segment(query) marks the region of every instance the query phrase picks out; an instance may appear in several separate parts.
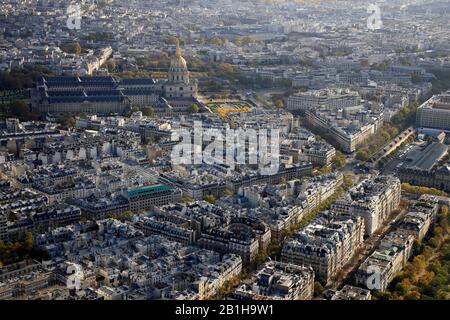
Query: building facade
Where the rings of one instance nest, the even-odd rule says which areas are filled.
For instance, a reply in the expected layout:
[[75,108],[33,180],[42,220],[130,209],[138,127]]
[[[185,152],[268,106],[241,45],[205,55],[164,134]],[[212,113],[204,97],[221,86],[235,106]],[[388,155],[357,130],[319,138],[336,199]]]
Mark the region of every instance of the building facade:
[[369,179],[362,182],[358,185],[349,190],[347,194],[334,202],[331,206],[331,210],[340,213],[350,214],[360,216],[364,219],[366,236],[374,233],[394,210],[399,207],[401,195],[401,184],[398,178],[391,176],[378,176],[373,179]]
[[7,218],[5,214],[0,214],[0,241],[7,241],[8,239],[8,231],[7,222]]
[[420,106],[417,110],[416,117],[416,126],[420,128],[426,128],[439,129],[443,130],[448,131],[450,130],[450,91],[448,91],[440,95],[436,95],[431,98]]
[[152,106],[156,113],[169,114],[186,112],[188,107],[194,104],[200,104],[196,97],[198,92],[198,83],[196,79],[191,79],[187,64],[181,53],[181,49],[177,47],[176,52],[171,61],[168,73],[168,79],[160,81],[149,78],[123,79],[119,80],[111,76],[72,76],[44,77],[39,80],[32,92],[31,99],[32,110],[42,114],[75,114],[79,113],[96,114],[123,114],[128,112],[134,107]]
[[231,294],[231,299],[240,300],[265,300],[269,299],[278,300],[312,300],[314,293],[314,272],[311,268],[273,261],[264,264],[264,266],[258,271],[252,284],[250,285],[243,283]]
[[363,218],[357,216],[343,215],[336,215],[330,212],[326,212],[318,217],[303,229],[290,241],[283,246],[281,257],[282,262],[312,267],[317,277],[327,283],[350,261],[363,242],[364,230]]
[[130,211],[136,212],[141,210],[150,209],[156,206],[161,206],[165,205],[169,203],[175,203],[180,201],[182,196],[181,190],[172,187],[168,185],[158,184],[156,185],[147,186],[129,190],[127,193],[127,197],[129,201],[130,205]]
[[314,91],[310,91],[293,95],[288,98],[287,103],[287,108],[290,112],[297,113],[302,113],[308,110],[313,110],[321,106],[325,106],[329,108],[339,108],[350,107],[358,105],[361,100],[359,95],[357,92],[353,92],[341,90],[318,90]]

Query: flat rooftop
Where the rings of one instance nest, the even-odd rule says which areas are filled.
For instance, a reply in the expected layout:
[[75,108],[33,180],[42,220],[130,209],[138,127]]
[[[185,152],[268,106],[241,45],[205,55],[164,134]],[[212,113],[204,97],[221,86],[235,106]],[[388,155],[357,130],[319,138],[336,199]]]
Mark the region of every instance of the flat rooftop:
[[440,95],[435,95],[429,99],[429,100],[422,104],[419,108],[428,109],[433,109],[446,110],[450,111],[450,91],[445,92],[447,93],[438,94]]
[[446,155],[448,151],[448,146],[444,144],[439,142],[435,142],[428,145],[422,149],[415,149],[408,154],[406,158],[405,167],[416,168],[427,171],[432,169],[442,157]]

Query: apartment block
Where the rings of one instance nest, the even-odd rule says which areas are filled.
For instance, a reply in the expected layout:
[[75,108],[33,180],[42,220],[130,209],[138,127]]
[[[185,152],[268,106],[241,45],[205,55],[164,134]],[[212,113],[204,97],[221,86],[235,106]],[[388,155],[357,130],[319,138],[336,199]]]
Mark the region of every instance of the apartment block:
[[295,235],[293,239],[286,243],[283,247],[281,256],[282,262],[313,267],[316,277],[328,282],[333,277],[349,262],[363,242],[364,230],[364,225],[363,220],[360,216],[342,215],[337,215],[332,212],[325,212],[319,216]]
[[364,220],[365,226],[365,235],[372,235],[382,224],[393,211],[397,209],[400,203],[401,191],[401,187],[400,180],[393,176],[377,176],[377,177],[365,180],[352,188],[342,197],[335,201],[331,206],[331,210],[339,213],[343,213],[361,216]]
[[420,128],[425,128],[438,129],[448,131],[450,130],[450,91],[448,91],[439,95],[434,96],[424,103],[417,109],[416,118],[416,126]]
[[268,299],[275,300],[312,300],[314,292],[314,272],[312,268],[279,262],[271,261],[264,264],[262,268],[256,273],[251,283],[241,283],[237,289],[231,294],[230,298],[236,300],[264,300]]
[[287,99],[287,106],[288,110],[294,113],[300,113],[309,110],[313,110],[321,106],[332,108],[338,108],[355,106],[360,103],[360,98],[358,93],[347,90],[328,90],[317,90],[294,94]]

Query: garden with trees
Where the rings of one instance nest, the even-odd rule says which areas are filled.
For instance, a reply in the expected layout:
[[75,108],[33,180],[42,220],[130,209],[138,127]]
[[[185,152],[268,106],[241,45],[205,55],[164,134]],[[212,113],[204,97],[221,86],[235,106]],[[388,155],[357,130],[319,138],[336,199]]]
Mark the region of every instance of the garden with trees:
[[402,191],[417,195],[428,194],[438,196],[443,196],[447,197],[448,195],[445,191],[439,190],[435,188],[433,188],[422,186],[418,186],[412,185],[408,183],[401,183]]
[[46,254],[37,248],[33,244],[33,237],[31,232],[27,232],[23,240],[15,242],[6,242],[0,241],[0,268],[3,266],[21,261],[25,259],[32,259],[41,260],[46,257]]
[[430,233],[423,242],[414,244],[414,257],[407,264],[403,270],[393,281],[386,292],[374,292],[374,298],[384,300],[431,300],[433,299],[446,300],[450,299],[450,289],[449,285],[450,281],[450,265],[449,218],[449,210],[447,206],[442,206],[433,228]]
[[[417,103],[413,103],[397,112],[392,118],[390,123],[384,123],[382,127],[373,135],[368,139],[358,148],[359,150],[356,154],[356,159],[362,161],[366,161],[372,157],[376,152],[389,143],[402,131],[414,124],[416,116],[416,111],[421,102]],[[422,102],[428,99],[421,99]]]
[[66,53],[80,55],[82,51],[81,45],[77,42],[72,42],[74,43],[69,43],[61,45],[60,47],[62,51]]
[[11,72],[0,72],[0,88],[3,90],[22,89],[27,88],[31,88],[33,85],[33,81],[40,77],[47,75],[52,75],[51,71],[47,67],[38,65],[27,65],[27,64],[22,67],[24,68],[16,69],[12,69]]

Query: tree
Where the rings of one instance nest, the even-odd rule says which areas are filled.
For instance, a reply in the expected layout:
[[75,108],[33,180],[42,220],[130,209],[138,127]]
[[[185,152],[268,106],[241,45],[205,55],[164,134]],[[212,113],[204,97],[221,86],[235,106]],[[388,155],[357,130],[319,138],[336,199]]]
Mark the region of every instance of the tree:
[[373,297],[378,300],[390,300],[392,296],[393,295],[389,292],[383,292],[378,290],[374,290],[373,293]]
[[152,117],[154,115],[154,111],[153,107],[148,106],[148,107],[141,108],[143,109],[141,110],[143,115],[147,117]]
[[116,214],[112,215],[112,218],[123,222],[124,221],[129,218],[133,216],[134,214],[133,212],[128,210],[129,211],[122,212],[124,213]]
[[222,193],[222,196],[226,197],[229,196],[233,195],[233,193],[230,189],[226,188],[225,188]]
[[345,172],[343,175],[343,183],[346,189],[350,188],[353,184],[353,174],[349,172]]
[[421,294],[417,291],[412,291],[408,292],[405,296],[405,299],[408,300],[419,300],[421,298]]
[[401,282],[397,283],[396,288],[395,286],[396,291],[400,293],[402,296],[406,294],[406,293],[410,291],[412,286],[409,280],[407,279],[403,279]]
[[324,288],[322,284],[318,281],[315,281],[314,284],[314,295],[317,296],[321,294],[324,290]]
[[10,110],[13,115],[18,117],[22,119],[26,119],[30,118],[31,115],[30,110],[24,101],[20,100],[16,100],[18,101],[13,101],[10,105]]
[[369,155],[367,150],[365,149],[361,149],[363,150],[358,151],[356,155],[356,159],[362,161],[367,161],[369,159]]
[[214,45],[222,45],[226,42],[224,41],[226,40],[216,37],[212,39],[211,39],[210,43]]
[[76,125],[76,119],[73,117],[65,117],[60,119],[60,122],[64,127],[69,128],[74,128]]
[[204,195],[204,200],[212,204],[214,204],[216,200],[217,199],[213,196],[215,195],[210,194],[205,196]]
[[106,64],[107,67],[109,72],[111,73],[112,72],[115,70],[117,65],[115,60],[113,59],[109,59]]
[[26,232],[24,242],[24,248],[27,250],[31,250],[33,246],[33,236],[31,232]]
[[151,144],[155,142],[155,140],[153,136],[146,136],[144,139],[144,144],[146,145]]
[[334,157],[332,162],[335,169],[337,169],[343,167],[346,163],[346,159],[342,152],[338,151],[336,151],[336,153]]
[[274,105],[278,108],[280,108],[284,107],[284,103],[282,99],[277,99],[274,104],[276,104]]
[[180,38],[173,36],[170,35],[165,38],[165,43],[169,45],[182,45],[183,43],[183,42]]
[[403,190],[410,193],[417,194],[428,194],[440,196],[448,196],[446,192],[433,188],[426,187],[422,186],[415,186],[408,183],[402,183],[402,190]]
[[48,75],[52,73],[50,71],[47,67],[39,65],[26,65],[20,69],[15,68],[8,72],[0,72],[0,87],[3,89],[16,89],[29,88],[33,86],[33,80],[44,75]]
[[188,112],[191,113],[197,113],[199,112],[199,108],[197,104],[193,104],[188,108]]
[[238,36],[240,37],[236,37],[233,41],[235,44],[239,46],[244,45],[248,45],[249,43],[256,42],[254,41],[256,40],[249,36],[242,36],[244,37]]
[[67,53],[73,54],[80,55],[82,50],[80,44],[77,42],[72,43],[66,44],[61,46],[61,50]]
[[429,245],[430,245],[434,248],[438,248],[440,244],[440,242],[438,238],[437,237],[433,237],[428,241]]
[[236,71],[234,66],[230,64],[226,63],[220,63],[217,67],[217,69],[218,73],[223,74],[231,74],[235,72]]

